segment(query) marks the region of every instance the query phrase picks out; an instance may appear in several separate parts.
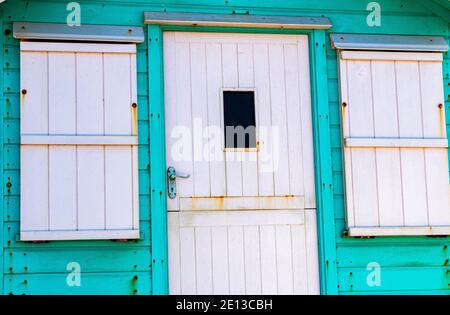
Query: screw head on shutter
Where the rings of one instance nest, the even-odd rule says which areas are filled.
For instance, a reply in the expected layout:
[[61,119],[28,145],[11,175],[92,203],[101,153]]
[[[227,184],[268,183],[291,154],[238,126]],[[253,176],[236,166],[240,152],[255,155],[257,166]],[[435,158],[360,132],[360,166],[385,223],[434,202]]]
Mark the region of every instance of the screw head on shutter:
[[26,89],[22,89],[21,94],[25,95],[26,93],[27,95],[27,90]]
[[137,107],[137,103],[132,103],[132,107],[135,108]]

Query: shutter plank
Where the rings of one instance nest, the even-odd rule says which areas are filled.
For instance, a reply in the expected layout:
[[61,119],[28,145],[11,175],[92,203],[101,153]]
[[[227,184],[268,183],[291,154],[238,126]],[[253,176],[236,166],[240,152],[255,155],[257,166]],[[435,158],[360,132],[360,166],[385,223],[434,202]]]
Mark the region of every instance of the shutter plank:
[[425,153],[426,181],[429,224],[434,226],[445,225],[450,226],[450,205],[449,182],[448,173],[444,171],[448,169],[448,149],[425,149]]
[[132,175],[132,148],[128,146],[119,147],[121,146],[105,146],[105,172],[106,206],[106,229],[133,229],[133,224]]
[[421,89],[420,91],[422,108],[424,137],[429,138],[446,138],[446,129],[445,110],[444,108],[440,109],[439,104],[444,104],[443,94],[444,96],[442,81],[443,83],[442,70],[442,64],[434,62],[419,62],[420,74],[420,83]]
[[77,146],[77,184],[78,226],[78,230],[101,229],[105,229],[105,187],[104,148],[100,146]]
[[355,148],[351,150],[352,160],[353,193],[355,213],[355,222],[357,226],[379,226],[378,209],[378,203],[376,175],[376,166],[375,149],[363,149]]
[[48,57],[46,52],[25,53],[21,52],[21,89],[27,90],[27,94],[21,97],[21,116],[20,125],[22,134],[48,134]]
[[425,165],[424,156],[424,149],[400,149],[401,153],[402,180],[403,186],[403,196],[404,210],[405,226],[425,226],[429,224],[428,217],[426,183]]
[[131,68],[129,55],[113,54],[104,54],[104,102],[105,135],[131,135],[132,130],[131,121],[132,123],[131,110],[131,89],[130,74]]
[[77,100],[77,116],[76,114],[77,132],[78,135],[103,135],[104,131],[104,118],[103,87],[103,58],[102,54],[84,53],[77,53],[76,76],[77,92],[76,96]]
[[59,53],[49,52],[48,59],[49,57],[49,135],[72,135],[76,133],[76,98],[75,53]]
[[77,169],[76,146],[49,146],[49,226],[50,230],[77,230]]
[[21,146],[21,194],[20,199],[21,208],[20,215],[21,231],[26,231],[49,230],[49,193],[48,189],[49,185],[48,177],[49,173],[48,164],[48,146]]

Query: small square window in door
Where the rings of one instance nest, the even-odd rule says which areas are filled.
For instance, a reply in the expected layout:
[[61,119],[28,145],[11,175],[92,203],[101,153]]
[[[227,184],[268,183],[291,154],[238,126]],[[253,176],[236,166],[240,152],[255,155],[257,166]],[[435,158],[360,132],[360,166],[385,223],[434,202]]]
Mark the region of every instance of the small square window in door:
[[256,129],[255,106],[255,95],[254,91],[237,91],[227,90],[229,91],[223,91],[224,121],[225,148],[256,148]]

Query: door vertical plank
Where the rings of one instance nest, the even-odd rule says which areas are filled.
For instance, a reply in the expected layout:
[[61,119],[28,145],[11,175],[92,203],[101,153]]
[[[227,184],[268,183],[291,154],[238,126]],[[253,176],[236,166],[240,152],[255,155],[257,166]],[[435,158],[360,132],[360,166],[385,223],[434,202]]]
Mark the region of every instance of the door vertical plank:
[[258,135],[260,143],[260,149],[258,153],[258,196],[270,196],[274,194],[274,185],[273,160],[274,156],[272,144],[271,128],[272,124],[271,109],[270,83],[267,79],[269,76],[269,65],[268,44],[253,44],[254,54],[254,69],[255,87],[257,91],[257,107]]
[[278,44],[269,44],[269,66],[270,72],[269,76],[270,80],[271,104],[272,127],[278,130],[278,137],[274,137],[273,148],[273,153],[278,155],[278,159],[275,159],[274,168],[274,175],[275,195],[289,195],[289,188],[290,168],[288,156],[290,143],[289,142],[287,130],[286,93],[286,86],[284,72],[284,59],[283,46]]
[[176,123],[175,128],[178,130],[175,134],[172,140],[177,142],[179,146],[172,146],[171,154],[177,155],[176,160],[178,166],[177,171],[192,174],[190,178],[177,180],[177,194],[181,197],[190,197],[194,195],[194,178],[197,174],[194,174],[193,159],[192,136],[193,129],[192,122],[191,81],[190,50],[189,43],[181,42],[177,42],[176,45],[176,87],[177,91],[176,98],[177,103],[176,108]]
[[221,102],[221,98],[218,94],[222,86],[222,67],[221,44],[210,44],[206,43],[206,56],[207,80],[208,88],[207,92],[208,114],[208,118],[209,126],[207,126],[208,141],[207,148],[210,161],[210,174],[211,196],[226,196],[226,175],[224,159],[225,155],[223,150],[224,146],[223,132],[221,128],[223,124],[223,106]]
[[290,295],[294,293],[293,290],[293,270],[291,234],[290,225],[275,225],[276,233],[276,247],[277,251],[276,255],[277,263],[278,289],[278,294]]
[[[241,152],[237,152],[232,150],[225,151],[226,166],[227,196],[243,196],[242,168],[241,161],[242,157]],[[239,86],[238,65],[237,48],[237,44],[230,44],[222,44],[222,65],[223,87],[225,88],[236,88]],[[224,126],[225,131],[228,126]]]
[[195,247],[196,270],[198,270],[196,275],[197,287],[197,294],[204,295],[213,295],[212,259],[211,238],[211,227],[196,227],[195,230]]
[[230,290],[230,294],[235,295],[245,294],[245,274],[244,251],[243,226],[228,226],[228,254],[229,272]]
[[22,231],[37,230],[49,230],[49,190],[49,181],[48,177],[49,173],[48,146],[44,145],[40,146],[21,146],[21,182],[28,185],[22,185],[21,190],[20,202],[22,211],[20,211],[20,222]]
[[188,295],[197,294],[196,277],[197,279],[196,257],[195,248],[196,250],[195,241],[195,228],[189,227],[180,227],[180,245],[181,267],[181,294]]
[[278,270],[277,266],[276,249],[275,226],[271,225],[267,225],[263,226],[260,226],[260,233],[261,255],[261,260],[262,294],[265,295],[272,295],[278,293],[278,281],[277,276]]
[[181,294],[181,258],[180,237],[179,212],[168,212],[167,216],[168,232],[168,246],[169,250],[168,263],[169,286],[170,294],[179,295]]
[[209,157],[208,152],[204,150],[204,128],[209,125],[208,120],[207,86],[206,75],[206,57],[204,44],[196,43],[190,43],[190,50],[191,82],[192,105],[193,139],[192,137],[193,147],[193,171],[195,175],[193,178],[194,182],[194,196],[210,196],[210,182]]
[[228,250],[228,234],[226,226],[221,226],[217,227],[212,227],[212,253],[213,275],[213,293],[217,295],[225,295],[230,294],[229,281]]
[[307,260],[308,252],[314,249],[307,248],[306,240],[306,236],[305,225],[291,225],[292,251],[293,277],[293,293],[303,295],[308,294],[308,276],[305,276],[308,272]]
[[[243,196],[258,196],[258,180],[257,157],[257,152],[251,151],[246,152],[241,152],[242,158],[242,168]],[[254,88],[254,76],[253,53],[253,44],[237,44],[238,55],[237,53],[238,61],[239,88]],[[255,119],[258,104],[255,98]],[[257,98],[257,90],[254,97]],[[256,128],[258,127],[258,123],[256,120]]]
[[246,290],[245,294],[256,295],[262,293],[261,289],[261,265],[260,250],[259,226],[244,226],[244,249],[245,255],[244,259],[245,263],[245,274]]
[[313,132],[312,119],[311,104],[310,69],[309,50],[308,35],[297,35],[298,55],[299,90],[300,98],[301,122],[302,146],[303,176],[305,200],[305,208],[311,209],[316,207],[315,185],[314,162],[313,139]]
[[[304,183],[305,177],[303,169],[304,161],[303,162],[302,142],[303,136],[302,131],[301,110],[299,82],[298,51],[297,45],[284,45],[284,58],[285,60],[284,67],[286,87],[286,95],[287,119],[286,123],[289,142],[288,149],[289,169],[290,195],[305,195]],[[302,91],[302,93],[307,93],[306,91]]]
[[[178,130],[177,125],[177,77],[178,73],[176,67],[176,55],[175,32],[166,32],[164,35],[163,45],[164,44],[164,83],[165,120],[166,136],[165,140],[166,156],[166,167],[172,166],[176,169],[180,169],[178,164],[180,160],[179,154],[173,151],[175,147],[176,140],[182,131]],[[167,211],[174,211],[179,210],[179,191],[174,199],[167,198]]]
[[308,268],[307,272],[308,282],[308,294],[320,294],[319,266],[318,246],[317,225],[317,217],[316,210],[306,210],[305,213],[306,240],[307,256],[307,262]]

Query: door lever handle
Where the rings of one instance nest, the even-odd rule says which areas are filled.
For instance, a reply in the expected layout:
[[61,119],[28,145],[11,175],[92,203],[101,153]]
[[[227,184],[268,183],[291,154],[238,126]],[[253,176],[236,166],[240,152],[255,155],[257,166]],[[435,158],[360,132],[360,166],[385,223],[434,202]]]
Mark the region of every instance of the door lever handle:
[[190,174],[188,173],[181,172],[177,172],[175,168],[173,166],[169,166],[167,170],[167,184],[168,194],[170,199],[174,199],[176,196],[176,179],[177,177],[186,179],[190,177]]
[[176,177],[177,177],[181,178],[186,179],[190,177],[190,174],[189,173],[181,172],[176,172]]

